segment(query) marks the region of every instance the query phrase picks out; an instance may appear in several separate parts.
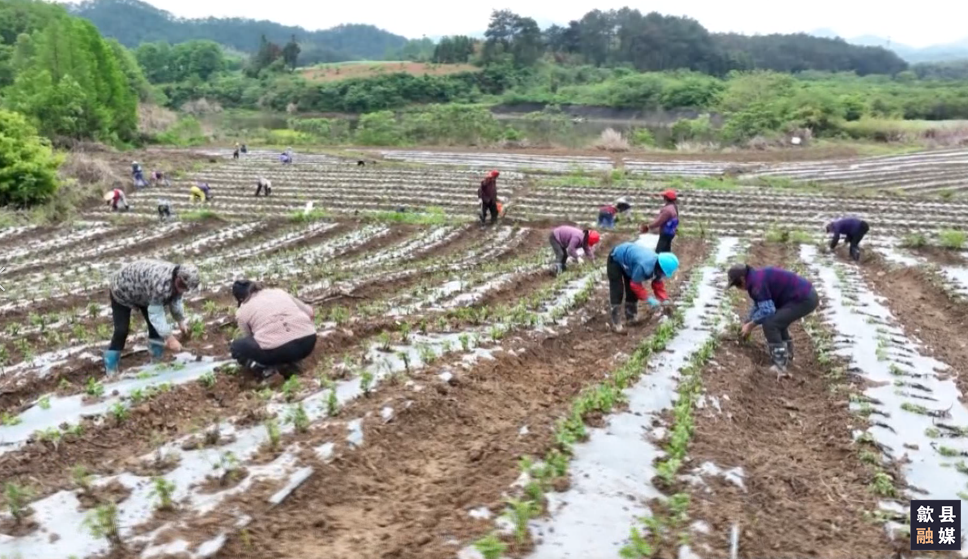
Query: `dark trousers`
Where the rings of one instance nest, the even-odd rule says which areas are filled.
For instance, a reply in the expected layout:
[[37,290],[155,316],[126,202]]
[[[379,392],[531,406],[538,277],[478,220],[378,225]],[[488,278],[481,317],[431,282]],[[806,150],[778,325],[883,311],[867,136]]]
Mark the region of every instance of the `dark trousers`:
[[616,215],[605,211],[601,211],[598,216],[598,223],[599,227],[608,228],[614,228],[616,219]]
[[860,252],[859,245],[862,240],[869,231],[869,224],[862,220],[860,230],[857,235],[851,236],[845,236],[846,240],[849,245],[849,250],[851,258],[855,261],[859,261],[860,257]]
[[766,319],[762,324],[765,336],[769,344],[778,344],[791,340],[789,326],[794,322],[812,313],[819,306],[819,297],[816,291],[812,289],[808,297],[804,300],[788,304],[778,308],[774,314]]
[[233,341],[230,346],[231,356],[241,364],[246,366],[252,361],[267,367],[274,367],[297,363],[310,355],[315,346],[318,335],[315,334],[291,341],[277,348],[265,350],[260,347],[253,336],[244,337]]
[[170,206],[164,205],[158,205],[157,209],[159,216],[162,219],[171,217]]
[[671,249],[672,241],[675,235],[660,234],[657,244],[655,249],[656,253],[672,252]]
[[490,222],[493,224],[496,223],[498,217],[497,200],[485,201],[482,200],[481,207],[481,212],[480,219],[482,224],[485,222],[486,216],[489,211],[491,216]]
[[555,254],[556,260],[561,267],[561,271],[565,271],[565,265],[568,258],[568,254],[564,247],[559,242],[552,233],[548,239]]
[[[120,351],[124,349],[129,332],[130,321],[132,308],[131,308],[116,302],[111,295],[111,306],[114,330],[109,350]],[[148,325],[149,339],[157,340],[161,340],[161,338],[149,320],[148,312],[146,307],[138,307]]]
[[626,310],[626,316],[630,318],[636,315],[638,299],[631,289],[630,282],[630,277],[626,275],[621,266],[609,255],[607,262],[607,274],[609,285],[609,298],[610,304],[613,309],[621,305],[624,299]]
[[269,196],[271,192],[271,188],[267,185],[265,185],[259,184],[257,187],[256,196],[259,196],[262,191],[265,190],[265,196]]

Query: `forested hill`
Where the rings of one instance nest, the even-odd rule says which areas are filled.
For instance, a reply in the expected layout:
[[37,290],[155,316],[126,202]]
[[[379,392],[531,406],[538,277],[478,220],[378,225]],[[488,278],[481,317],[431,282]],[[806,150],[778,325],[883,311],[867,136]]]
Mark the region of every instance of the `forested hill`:
[[87,0],[79,4],[66,6],[72,13],[91,20],[104,36],[114,38],[129,48],[134,48],[145,42],[165,41],[172,44],[197,39],[207,39],[247,53],[257,53],[263,35],[271,42],[285,44],[294,34],[303,47],[302,61],[308,64],[311,60],[329,62],[357,59],[382,59],[389,49],[398,49],[406,44],[407,39],[369,25],[341,25],[330,29],[310,32],[303,28],[284,25],[270,21],[235,18],[182,19],[139,0]]

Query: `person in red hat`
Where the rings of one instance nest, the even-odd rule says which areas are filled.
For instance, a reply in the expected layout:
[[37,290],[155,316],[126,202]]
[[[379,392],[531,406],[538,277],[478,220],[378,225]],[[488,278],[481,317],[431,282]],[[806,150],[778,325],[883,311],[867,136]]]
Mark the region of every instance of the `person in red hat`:
[[656,253],[672,252],[672,241],[676,234],[679,223],[679,216],[677,204],[677,194],[674,190],[670,189],[661,194],[665,204],[654,221],[647,225],[643,224],[640,229],[642,233],[655,232],[659,233],[659,240],[655,248]]
[[569,256],[577,261],[579,260],[578,248],[582,249],[589,260],[594,259],[594,252],[593,247],[600,241],[600,235],[596,230],[581,229],[567,225],[563,225],[554,229],[551,234],[549,240],[556,258],[556,275],[565,271],[567,261]]
[[498,207],[497,185],[496,181],[500,173],[496,170],[492,170],[481,183],[478,191],[478,195],[481,201],[481,209],[480,220],[482,225],[485,224],[487,213],[490,212],[491,216],[491,224],[496,223],[499,214]]

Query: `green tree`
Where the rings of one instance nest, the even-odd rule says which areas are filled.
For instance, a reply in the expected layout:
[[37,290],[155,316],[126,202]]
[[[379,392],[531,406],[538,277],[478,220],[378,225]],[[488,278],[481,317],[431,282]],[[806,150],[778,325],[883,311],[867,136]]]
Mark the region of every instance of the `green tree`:
[[10,111],[0,110],[0,205],[11,204],[22,207],[43,202],[51,198],[56,192],[59,186],[57,172],[61,159],[53,153],[51,148],[23,116]]
[[298,62],[298,58],[301,51],[299,44],[296,41],[295,35],[294,34],[282,50],[282,57],[287,67],[293,72],[296,67]]

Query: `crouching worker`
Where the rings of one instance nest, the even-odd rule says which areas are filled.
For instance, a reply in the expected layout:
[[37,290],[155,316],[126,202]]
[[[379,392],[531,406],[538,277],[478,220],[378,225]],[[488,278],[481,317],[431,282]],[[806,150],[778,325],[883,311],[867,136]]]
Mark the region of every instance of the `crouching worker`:
[[230,348],[232,357],[242,365],[263,378],[269,378],[280,368],[290,368],[311,354],[317,340],[313,308],[280,289],[273,288],[263,289],[259,284],[246,280],[237,280],[232,287],[232,292],[239,305],[236,316],[238,325],[243,337],[232,342]]
[[202,202],[206,203],[212,200],[211,190],[207,183],[199,183],[199,184],[191,187],[190,192],[190,203]]
[[607,205],[600,208],[598,219],[598,226],[603,228],[612,229],[614,228],[617,218],[626,214],[630,211],[631,207],[624,197],[616,200],[614,205]]
[[257,198],[264,189],[266,197],[270,196],[272,187],[271,181],[263,177],[258,179],[257,185],[257,189],[255,195]]
[[776,372],[778,380],[784,376],[789,362],[793,357],[793,343],[788,329],[792,323],[812,313],[819,306],[819,296],[810,281],[794,273],[780,268],[768,267],[755,269],[745,265],[731,267],[728,273],[728,286],[746,290],[754,303],[747,318],[743,325],[741,333],[743,337],[748,337],[756,326],[762,325],[773,365],[771,371]]
[[[631,242],[626,242],[615,247],[610,253],[607,263],[607,274],[609,282],[609,296],[611,308],[611,324],[615,332],[624,332],[620,315],[622,303],[624,298],[626,320],[633,324],[637,321],[637,302],[644,299],[653,310],[661,305],[671,305],[664,287],[664,280],[673,276],[679,265],[678,258],[672,253],[657,254],[651,250]],[[650,278],[655,297],[648,296],[643,283]]]
[[173,352],[181,351],[181,344],[174,335],[165,314],[165,308],[169,309],[183,334],[187,334],[182,294],[199,287],[199,274],[197,268],[191,265],[179,265],[159,260],[144,259],[125,265],[113,276],[110,286],[110,298],[114,329],[112,340],[104,356],[106,373],[110,375],[118,373],[120,357],[128,335],[132,309],[139,309],[148,326],[148,344],[153,362],[159,360],[166,348]]
[[569,256],[579,262],[578,248],[582,249],[585,255],[589,260],[594,259],[594,252],[593,247],[600,241],[600,234],[596,231],[587,229],[583,230],[572,226],[563,225],[554,229],[551,234],[549,240],[556,259],[556,266],[555,275],[560,274],[566,270],[566,263]]
[[107,205],[111,206],[112,211],[116,212],[120,210],[128,211],[130,208],[123,190],[116,188],[111,191],[105,193],[104,198]]
[[159,199],[157,209],[160,221],[167,221],[173,217],[173,215],[170,202],[166,199]]
[[826,227],[826,232],[834,235],[830,244],[830,250],[834,251],[839,242],[840,236],[844,235],[846,241],[849,245],[849,250],[850,256],[855,262],[859,262],[860,258],[860,250],[859,245],[863,238],[869,231],[869,226],[867,222],[856,218],[845,218],[829,223]]

